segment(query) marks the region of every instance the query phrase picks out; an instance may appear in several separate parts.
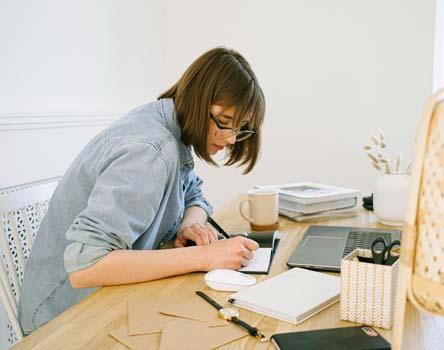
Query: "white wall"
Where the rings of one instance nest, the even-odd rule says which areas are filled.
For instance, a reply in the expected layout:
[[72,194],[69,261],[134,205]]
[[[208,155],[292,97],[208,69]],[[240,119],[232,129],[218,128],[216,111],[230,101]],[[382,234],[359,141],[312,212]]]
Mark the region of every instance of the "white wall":
[[377,174],[372,168],[362,152],[362,148],[376,128],[382,128],[385,132],[388,143],[395,151],[411,155],[417,122],[424,100],[432,92],[434,25],[434,0],[403,1],[389,0],[367,1],[345,0],[289,0],[285,1],[187,0],[167,0],[167,75],[169,84],[174,82],[195,57],[213,46],[223,45],[237,49],[250,61],[262,85],[267,101],[267,108],[262,157],[256,169],[249,176],[241,176],[239,169],[216,169],[201,163],[197,165],[198,172],[205,180],[205,188],[208,198],[218,205],[256,184],[268,184],[304,180],[310,180],[358,188],[366,192],[371,191]]
[[237,49],[247,57],[259,77],[267,99],[267,114],[264,129],[264,148],[259,164],[251,175],[242,176],[239,169],[215,169],[199,162],[196,169],[204,179],[207,196],[218,205],[256,184],[280,183],[307,179],[370,190],[376,175],[361,151],[370,134],[380,126],[384,129],[390,145],[407,154],[411,153],[417,120],[423,101],[432,90],[434,0],[313,0],[309,1],[225,0],[171,0],[159,1],[129,0],[0,0],[0,149],[2,160],[0,167],[0,187],[61,174],[86,142],[116,117],[136,106],[153,99],[166,87],[177,80],[187,66],[206,49],[222,44]]
[[165,45],[164,38],[165,13],[163,1],[129,0],[0,0],[0,187],[62,174],[82,147],[97,133],[117,117],[138,105],[154,99],[160,92],[159,86],[163,86]]
[[436,0],[435,13],[435,39],[434,62],[434,91],[444,87],[444,0]]

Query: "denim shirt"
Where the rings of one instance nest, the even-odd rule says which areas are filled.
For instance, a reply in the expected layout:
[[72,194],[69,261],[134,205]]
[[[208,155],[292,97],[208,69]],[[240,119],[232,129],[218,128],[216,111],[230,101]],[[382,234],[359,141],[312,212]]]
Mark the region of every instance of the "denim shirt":
[[191,150],[180,141],[180,132],[172,99],[163,99],[135,109],[95,137],[76,158],[61,180],[50,202],[48,210],[41,223],[26,265],[19,306],[19,319],[24,333],[28,334],[55,317],[96,289],[72,289],[68,273],[91,266],[113,250],[121,249],[152,250],[174,237],[183,218],[185,208],[198,205],[211,215],[212,207],[204,198],[201,190],[202,180],[195,175]]

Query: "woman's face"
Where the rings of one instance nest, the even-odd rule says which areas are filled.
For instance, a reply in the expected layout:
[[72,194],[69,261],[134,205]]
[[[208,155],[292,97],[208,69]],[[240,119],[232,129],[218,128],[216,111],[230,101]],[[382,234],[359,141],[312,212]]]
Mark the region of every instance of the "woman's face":
[[[236,136],[234,135],[227,137],[224,131],[219,129],[215,122],[212,119],[210,122],[209,132],[207,142],[208,151],[210,155],[214,155],[218,152],[223,150],[227,144],[234,144],[236,141]],[[235,110],[234,108],[231,108],[223,110],[223,107],[219,105],[211,105],[210,111],[212,115],[218,122],[222,127],[233,128],[233,121]]]

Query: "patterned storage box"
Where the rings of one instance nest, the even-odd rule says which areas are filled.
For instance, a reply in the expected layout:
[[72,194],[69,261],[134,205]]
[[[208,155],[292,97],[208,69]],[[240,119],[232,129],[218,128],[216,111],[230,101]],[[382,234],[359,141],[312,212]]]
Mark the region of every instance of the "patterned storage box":
[[390,266],[363,262],[358,261],[357,257],[371,258],[372,255],[370,250],[362,249],[356,249],[341,260],[341,297],[340,301],[341,315],[341,319],[382,328],[388,329],[392,328],[395,301],[395,297],[399,260]]

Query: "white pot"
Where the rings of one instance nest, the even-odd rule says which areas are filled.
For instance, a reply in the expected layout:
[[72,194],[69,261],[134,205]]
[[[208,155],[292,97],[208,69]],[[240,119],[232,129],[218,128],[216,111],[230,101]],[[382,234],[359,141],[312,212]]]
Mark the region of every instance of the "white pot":
[[377,178],[373,199],[374,214],[382,224],[393,226],[403,226],[404,212],[406,206],[410,177],[408,174],[382,174]]

